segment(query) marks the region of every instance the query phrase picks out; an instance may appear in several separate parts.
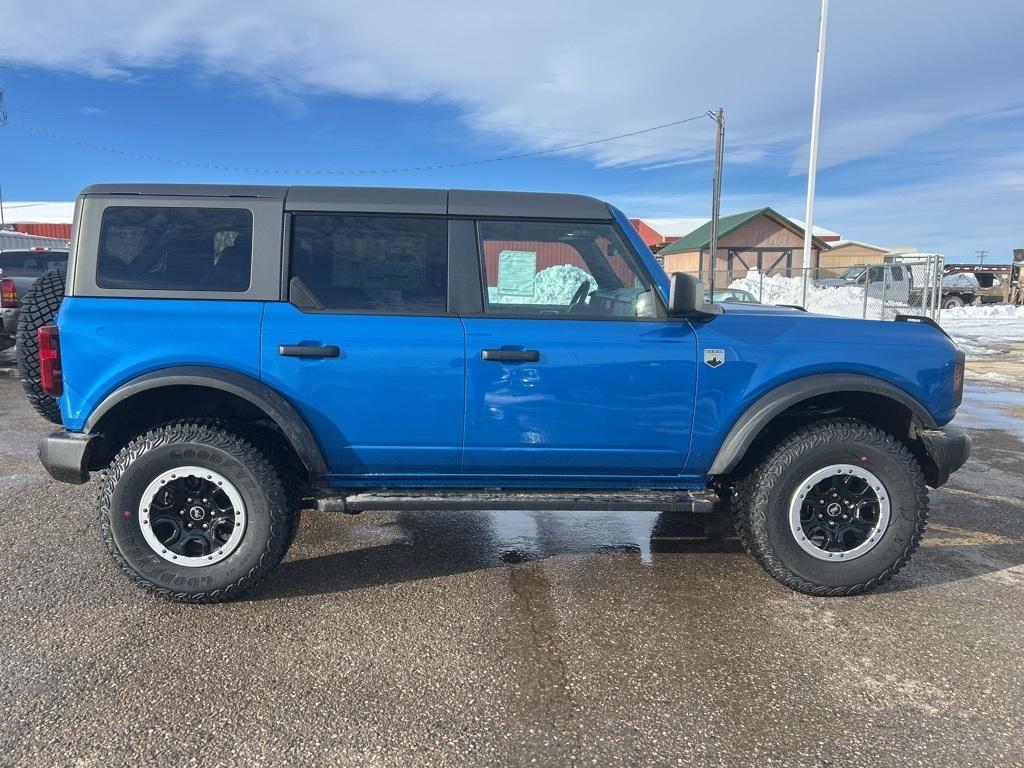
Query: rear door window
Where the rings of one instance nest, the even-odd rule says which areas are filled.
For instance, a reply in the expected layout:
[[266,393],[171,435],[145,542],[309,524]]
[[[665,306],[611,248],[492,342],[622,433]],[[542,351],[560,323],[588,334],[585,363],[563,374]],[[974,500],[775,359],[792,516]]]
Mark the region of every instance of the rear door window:
[[227,292],[245,292],[249,287],[251,279],[253,216],[250,210],[240,208],[126,206],[109,206],[103,212],[97,258],[96,284],[99,288]]
[[305,288],[325,310],[376,313],[415,314],[437,314],[447,312],[447,220],[440,218],[334,214],[294,214],[291,244],[291,276],[300,280]]

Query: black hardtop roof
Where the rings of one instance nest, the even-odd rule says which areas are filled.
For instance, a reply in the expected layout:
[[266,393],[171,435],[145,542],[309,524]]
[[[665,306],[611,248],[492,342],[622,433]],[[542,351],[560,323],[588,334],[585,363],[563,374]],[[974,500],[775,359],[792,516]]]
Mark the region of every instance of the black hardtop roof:
[[583,195],[551,193],[367,187],[288,186],[181,184],[96,184],[82,189],[81,196],[101,196],[209,197],[276,199],[283,200],[285,211],[333,211],[379,213],[434,214],[477,216],[609,220],[613,217],[607,204],[595,198]]

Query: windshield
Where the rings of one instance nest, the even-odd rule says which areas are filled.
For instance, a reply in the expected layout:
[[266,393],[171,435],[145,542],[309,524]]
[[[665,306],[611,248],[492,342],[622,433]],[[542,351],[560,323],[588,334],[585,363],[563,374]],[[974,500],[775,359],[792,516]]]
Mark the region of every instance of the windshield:
[[865,268],[862,266],[852,266],[847,268],[838,276],[843,279],[856,280],[863,274]]

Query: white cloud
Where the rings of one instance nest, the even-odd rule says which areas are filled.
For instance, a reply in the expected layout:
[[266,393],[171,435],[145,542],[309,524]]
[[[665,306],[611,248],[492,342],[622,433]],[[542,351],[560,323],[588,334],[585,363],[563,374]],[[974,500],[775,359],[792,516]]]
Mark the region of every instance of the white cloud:
[[[837,230],[844,238],[888,246],[913,246],[923,252],[942,252],[951,261],[972,261],[977,250],[986,249],[995,261],[1008,261],[1013,248],[1024,247],[1020,224],[1024,201],[1024,172],[994,173],[980,169],[962,173],[954,172],[927,181],[882,187],[872,187],[850,194],[819,193],[815,200],[815,225]],[[648,217],[679,215],[700,216],[710,208],[707,192],[701,191],[667,195],[608,192],[602,196],[634,215]],[[724,192],[722,204],[723,215],[769,206],[791,218],[802,219],[805,200],[802,194],[784,193],[767,188],[736,193]]]
[[[714,4],[665,0],[624,5],[606,0],[524,0],[520,2],[347,2],[252,0],[243,4],[195,0],[143,5],[130,0],[52,0],[30,4],[4,1],[0,18],[24,40],[45,39],[47,45],[6,45],[0,59],[12,64],[111,77],[138,77],[153,69],[180,65],[213,76],[236,75],[272,92],[294,97],[313,91],[453,104],[472,128],[530,149],[563,146],[603,131],[623,132],[699,113],[720,104],[726,106],[732,162],[756,162],[767,154],[785,155],[796,172],[802,167],[816,42],[817,0],[739,0]],[[942,0],[866,0],[832,3],[822,138],[824,166],[871,154],[974,113],[1004,110],[1024,91],[1024,74],[1016,60],[1024,11],[1017,3],[997,0],[971,5]],[[708,155],[711,125],[699,122],[662,132],[574,150],[601,165],[675,163]]]

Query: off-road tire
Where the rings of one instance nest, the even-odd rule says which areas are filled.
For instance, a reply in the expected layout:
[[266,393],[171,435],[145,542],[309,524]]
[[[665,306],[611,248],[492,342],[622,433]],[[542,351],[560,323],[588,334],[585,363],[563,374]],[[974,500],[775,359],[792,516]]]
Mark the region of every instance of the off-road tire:
[[[180,602],[209,603],[235,599],[260,582],[282,560],[294,535],[299,515],[272,460],[229,424],[213,420],[183,420],[163,425],[136,437],[116,455],[102,477],[96,504],[102,539],[114,561],[136,585],[162,597]],[[235,486],[246,506],[247,525],[239,547],[221,561],[202,567],[183,567],[158,556],[144,539],[138,513],[144,489],[156,476],[178,465],[202,466],[221,474]]]
[[942,308],[946,309],[959,308],[965,306],[964,300],[960,296],[952,295],[942,299]]
[[32,406],[41,416],[56,424],[62,424],[59,406],[56,400],[43,391],[40,384],[40,367],[38,353],[37,329],[52,322],[58,311],[64,297],[66,278],[66,270],[62,268],[49,271],[36,280],[21,302],[21,306],[16,334],[18,371],[23,387]]
[[287,505],[294,513],[286,549],[290,547],[301,526],[303,494],[303,483],[299,478],[304,469],[293,456],[288,454],[279,440],[274,439],[266,430],[238,427],[234,431],[258,449],[273,465],[276,469],[284,490]]
[[[883,584],[906,565],[925,531],[928,512],[928,492],[920,465],[905,445],[888,433],[855,419],[838,419],[817,422],[801,428],[780,441],[755,467],[734,482],[730,503],[739,538],[747,552],[776,580],[796,591],[815,596],[845,596],[863,593]],[[880,478],[889,495],[891,510],[889,523],[876,546],[855,559],[834,562],[814,558],[800,548],[789,526],[789,503],[799,484],[814,471],[835,463],[861,465]]]

